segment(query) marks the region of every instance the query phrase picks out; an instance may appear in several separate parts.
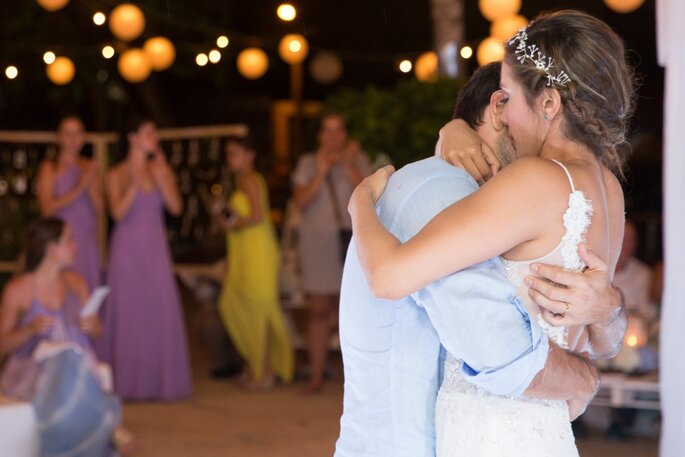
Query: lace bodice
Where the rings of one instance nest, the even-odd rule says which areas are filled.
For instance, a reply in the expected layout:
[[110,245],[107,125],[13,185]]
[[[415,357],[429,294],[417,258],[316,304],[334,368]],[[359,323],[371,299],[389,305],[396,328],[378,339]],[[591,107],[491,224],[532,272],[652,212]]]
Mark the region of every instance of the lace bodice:
[[568,349],[568,327],[554,327],[544,320],[538,308],[528,295],[528,289],[523,282],[523,278],[530,274],[530,264],[537,262],[562,266],[569,271],[579,271],[585,267],[577,252],[578,243],[584,240],[588,228],[590,224],[593,210],[590,202],[582,191],[576,189],[571,175],[566,167],[560,162],[554,160],[565,172],[570,182],[571,190],[568,200],[568,206],[563,216],[563,222],[565,233],[557,246],[547,254],[539,258],[530,260],[520,261],[509,260],[502,258],[507,278],[517,289],[518,296],[522,298],[531,317],[535,316],[537,322],[554,342],[564,349]]

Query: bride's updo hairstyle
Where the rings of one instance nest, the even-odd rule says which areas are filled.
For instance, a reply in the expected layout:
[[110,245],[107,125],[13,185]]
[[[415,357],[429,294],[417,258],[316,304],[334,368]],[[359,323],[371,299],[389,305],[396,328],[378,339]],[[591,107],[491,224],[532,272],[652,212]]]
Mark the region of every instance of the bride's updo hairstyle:
[[623,41],[606,23],[588,14],[572,10],[564,10],[539,16],[505,44],[505,60],[512,70],[514,77],[523,88],[527,101],[530,106],[543,89],[551,87],[559,91],[563,105],[564,131],[566,137],[589,148],[601,162],[619,177],[623,177],[622,170],[630,147],[627,141],[627,131],[634,106],[634,78],[632,69],[627,62]]

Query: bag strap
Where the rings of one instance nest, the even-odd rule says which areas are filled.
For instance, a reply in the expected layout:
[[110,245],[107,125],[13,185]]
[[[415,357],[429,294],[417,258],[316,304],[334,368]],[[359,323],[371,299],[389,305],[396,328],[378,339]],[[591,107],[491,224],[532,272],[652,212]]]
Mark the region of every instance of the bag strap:
[[332,168],[326,176],[326,183],[329,190],[329,194],[330,198],[335,214],[335,218],[339,228],[342,228],[342,215],[340,211],[340,207],[337,198],[337,194],[335,185],[332,179]]

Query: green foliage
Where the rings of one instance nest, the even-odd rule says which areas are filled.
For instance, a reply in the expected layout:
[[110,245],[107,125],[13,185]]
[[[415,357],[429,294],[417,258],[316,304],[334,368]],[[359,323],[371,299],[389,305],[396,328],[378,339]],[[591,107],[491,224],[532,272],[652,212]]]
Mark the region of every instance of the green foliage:
[[400,167],[406,164],[432,155],[439,130],[452,116],[458,90],[462,86],[461,82],[451,79],[441,79],[434,83],[425,83],[413,79],[400,82],[394,89],[384,90],[369,86],[363,90],[343,89],[327,98],[324,103],[324,109],[338,111],[346,116],[350,135],[361,143],[362,147],[373,159],[380,154],[387,154],[396,166]]

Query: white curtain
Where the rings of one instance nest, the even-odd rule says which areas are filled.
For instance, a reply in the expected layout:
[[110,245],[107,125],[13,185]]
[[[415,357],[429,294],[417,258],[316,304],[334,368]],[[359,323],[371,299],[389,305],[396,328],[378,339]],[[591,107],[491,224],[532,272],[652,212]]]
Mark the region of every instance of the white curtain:
[[661,322],[660,348],[661,364],[660,372],[662,413],[663,417],[660,450],[661,457],[681,457],[685,455],[685,352],[683,348],[685,324],[685,218],[685,28],[682,21],[685,16],[685,0],[657,0],[657,25],[659,60],[661,65],[665,67],[664,124],[664,242],[665,272]]

